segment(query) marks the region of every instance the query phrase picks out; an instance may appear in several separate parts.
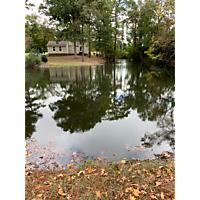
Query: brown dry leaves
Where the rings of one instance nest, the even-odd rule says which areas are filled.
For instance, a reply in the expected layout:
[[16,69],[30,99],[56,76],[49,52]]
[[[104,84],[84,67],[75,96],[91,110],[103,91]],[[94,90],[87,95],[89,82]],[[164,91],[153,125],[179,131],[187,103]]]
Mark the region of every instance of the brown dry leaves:
[[27,199],[31,199],[34,193],[36,198],[49,199],[55,199],[59,197],[59,199],[94,199],[98,198],[107,199],[127,199],[131,200],[146,199],[174,199],[175,197],[174,191],[175,173],[174,161],[161,161],[157,160],[151,161],[144,161],[128,160],[124,159],[116,163],[107,164],[101,162],[101,159],[97,159],[96,164],[89,164],[89,162],[85,162],[83,166],[75,170],[73,164],[68,164],[69,169],[57,171],[52,170],[48,171],[26,169],[25,177],[26,179],[26,185],[25,190]]

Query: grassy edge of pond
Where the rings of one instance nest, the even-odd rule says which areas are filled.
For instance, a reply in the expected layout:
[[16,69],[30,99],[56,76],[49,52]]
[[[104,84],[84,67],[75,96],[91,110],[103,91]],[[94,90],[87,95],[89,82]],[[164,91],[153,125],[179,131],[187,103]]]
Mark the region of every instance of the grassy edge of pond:
[[99,65],[103,65],[105,62],[105,60],[101,59],[99,59],[95,56],[93,56],[90,58],[86,56],[85,56],[84,60],[86,61],[82,62],[82,56],[80,56],[78,55],[76,60],[74,57],[75,56],[67,56],[51,57],[47,57],[48,61],[49,62],[45,63],[42,62],[40,66],[45,67],[64,67],[68,66],[72,67],[79,66],[84,66]]
[[175,160],[173,156],[172,158],[163,160],[159,159],[139,161],[140,160],[122,160],[118,162],[108,163],[102,162],[100,158],[97,160],[92,160],[82,161],[82,164],[77,168],[75,168],[76,163],[67,164],[68,169],[50,170],[25,169],[25,199],[71,199],[133,199],[175,199]]

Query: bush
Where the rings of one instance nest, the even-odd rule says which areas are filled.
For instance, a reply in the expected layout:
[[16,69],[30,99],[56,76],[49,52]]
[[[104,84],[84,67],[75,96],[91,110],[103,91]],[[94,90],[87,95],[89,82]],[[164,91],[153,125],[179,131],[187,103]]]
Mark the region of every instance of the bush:
[[44,55],[42,55],[41,59],[44,63],[48,62],[48,60],[46,56]]
[[25,57],[25,66],[30,68],[33,67],[34,67],[41,64],[41,59],[34,54],[35,53],[31,53]]
[[118,59],[128,59],[128,52],[118,52],[116,56]]

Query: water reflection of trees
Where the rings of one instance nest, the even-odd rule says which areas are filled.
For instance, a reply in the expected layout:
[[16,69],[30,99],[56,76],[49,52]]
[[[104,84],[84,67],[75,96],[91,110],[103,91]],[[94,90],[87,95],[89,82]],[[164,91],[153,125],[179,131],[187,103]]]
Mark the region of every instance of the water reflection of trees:
[[26,70],[25,75],[25,138],[27,137],[31,137],[32,134],[36,131],[35,128],[35,124],[37,123],[38,119],[42,118],[42,113],[38,110],[42,107],[44,107],[44,104],[39,100],[44,99],[46,99],[44,92],[49,78],[48,74],[41,70]]
[[[44,99],[50,96],[61,97],[56,101],[48,105],[53,112],[53,118],[56,122],[57,126],[61,128],[65,131],[74,132],[84,132],[94,128],[95,125],[103,120],[115,120],[122,119],[128,116],[131,110],[136,110],[140,118],[144,121],[156,121],[160,131],[150,134],[146,133],[142,139],[144,146],[153,146],[153,144],[159,144],[165,141],[169,142],[170,146],[174,146],[174,123],[173,119],[174,101],[174,70],[169,71],[161,70],[156,71],[135,63],[126,63],[125,65],[110,63],[104,66],[71,68],[60,68],[57,72],[55,68],[35,76],[38,79],[34,81],[27,80],[26,87],[26,100],[28,103],[28,91],[30,94],[30,88],[34,89],[34,102],[39,99]],[[35,107],[35,113],[31,113],[30,109],[26,108],[26,113],[27,127],[30,127],[30,133],[34,131],[34,125],[41,116],[39,112],[40,105]]]
[[157,122],[157,126],[159,127],[159,130],[154,132],[155,133],[145,133],[145,134],[141,139],[142,145],[146,147],[151,147],[155,144],[159,146],[164,142],[169,144],[172,149],[176,148],[175,147],[175,127],[173,118],[172,113],[169,113],[159,118]]
[[25,96],[26,101],[25,102],[26,106],[25,104],[25,138],[27,137],[31,137],[31,136],[35,130],[35,125],[40,117],[41,119],[43,115],[39,112],[39,108],[43,107],[44,105],[41,103],[37,102],[38,98],[36,97],[32,97],[30,96],[35,94],[33,93],[35,92],[27,90],[29,91],[26,91]]

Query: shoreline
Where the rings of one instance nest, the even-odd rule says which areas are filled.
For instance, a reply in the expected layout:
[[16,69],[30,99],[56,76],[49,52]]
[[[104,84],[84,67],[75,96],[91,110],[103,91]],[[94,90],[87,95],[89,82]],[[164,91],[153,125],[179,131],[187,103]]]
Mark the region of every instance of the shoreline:
[[[90,58],[86,56],[84,58],[84,62],[82,62],[82,56],[77,55],[77,57],[75,60],[74,56],[68,56],[48,57],[47,55],[48,62],[46,63],[42,63],[41,65],[33,67],[31,68],[42,68],[59,67],[64,67],[68,66],[69,67],[84,66],[101,65],[105,63],[106,61],[100,58],[99,60],[96,56],[91,56],[91,58]],[[24,67],[27,69],[28,69],[28,67]]]
[[152,161],[148,160],[141,161],[135,160],[128,160],[124,159],[120,161],[108,164],[102,162],[101,157],[96,161],[92,160],[84,161],[77,169],[75,163],[67,164],[68,169],[49,170],[25,169],[25,199],[41,197],[44,199],[48,198],[52,199],[66,199],[66,197],[73,199],[100,199],[155,199],[175,199],[175,163],[174,158],[167,160],[157,159]]

